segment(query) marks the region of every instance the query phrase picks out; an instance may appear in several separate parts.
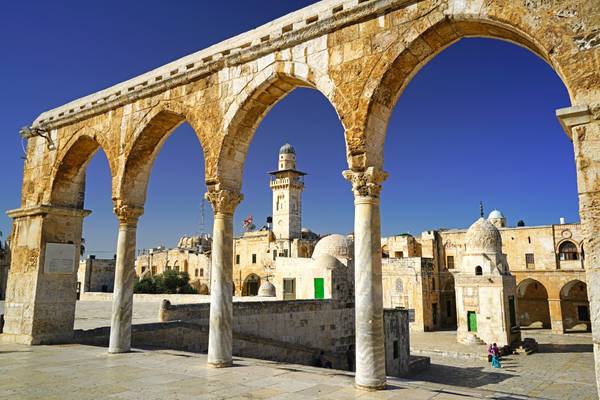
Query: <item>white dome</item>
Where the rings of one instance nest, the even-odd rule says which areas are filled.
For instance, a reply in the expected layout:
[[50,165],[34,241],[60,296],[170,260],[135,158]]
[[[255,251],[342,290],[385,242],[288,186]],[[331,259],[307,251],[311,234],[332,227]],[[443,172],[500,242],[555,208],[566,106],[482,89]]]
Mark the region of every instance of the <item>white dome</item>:
[[502,241],[500,233],[496,227],[489,221],[483,218],[479,218],[475,223],[473,223],[467,232],[465,240],[467,253],[501,253],[502,249]]
[[323,254],[316,258],[314,264],[318,269],[323,270],[333,270],[341,266],[345,266],[335,257],[327,254]]
[[261,284],[258,290],[258,291],[257,295],[261,297],[276,297],[276,289],[274,285],[270,282],[265,279]]
[[503,219],[505,218],[501,211],[497,210],[494,210],[489,214],[488,219]]
[[339,234],[331,234],[319,240],[316,245],[313,252],[312,258],[315,259],[323,255],[330,255],[337,258],[348,259],[353,258],[353,241],[347,237]]

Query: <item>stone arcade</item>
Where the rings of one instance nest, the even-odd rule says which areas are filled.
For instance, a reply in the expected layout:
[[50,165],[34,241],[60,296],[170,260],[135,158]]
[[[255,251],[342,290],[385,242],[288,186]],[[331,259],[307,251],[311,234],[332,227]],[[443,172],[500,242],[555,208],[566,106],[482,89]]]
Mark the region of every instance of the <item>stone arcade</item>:
[[[209,347],[209,362],[218,368],[232,365],[232,217],[243,196],[241,192],[244,162],[255,128],[271,107],[297,86],[312,87],[325,95],[337,112],[344,129],[348,169],[343,175],[351,182],[355,199],[356,385],[372,389],[382,388],[386,383],[381,270],[379,197],[386,174],[383,170],[383,151],[387,122],[397,99],[419,69],[446,47],[464,37],[483,36],[512,41],[531,50],[551,65],[567,87],[572,105],[556,112],[575,149],[581,223],[584,235],[595,354],[600,359],[600,239],[600,54],[600,15],[596,0],[531,1],[435,0],[324,0],[125,82],[41,114],[23,133],[29,137],[20,208],[9,212],[14,221],[3,340],[31,344],[64,342],[72,339],[76,294],[76,263],[85,211],[82,197],[87,162],[100,147],[106,154],[112,174],[112,196],[119,225],[110,352],[129,351],[137,220],[143,214],[149,171],[165,137],[185,120],[194,128],[205,152],[207,196],[214,209]],[[57,245],[63,246],[59,257],[50,257]]]

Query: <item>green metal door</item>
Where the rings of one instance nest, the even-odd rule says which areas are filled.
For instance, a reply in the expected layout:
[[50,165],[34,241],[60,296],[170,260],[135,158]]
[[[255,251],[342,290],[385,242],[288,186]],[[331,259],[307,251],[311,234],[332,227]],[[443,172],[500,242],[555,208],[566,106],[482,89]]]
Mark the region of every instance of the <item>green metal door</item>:
[[324,299],[324,278],[314,278],[314,293],[315,299]]
[[471,311],[469,311],[467,316],[468,318],[468,331],[473,332],[477,332],[477,317],[475,312]]

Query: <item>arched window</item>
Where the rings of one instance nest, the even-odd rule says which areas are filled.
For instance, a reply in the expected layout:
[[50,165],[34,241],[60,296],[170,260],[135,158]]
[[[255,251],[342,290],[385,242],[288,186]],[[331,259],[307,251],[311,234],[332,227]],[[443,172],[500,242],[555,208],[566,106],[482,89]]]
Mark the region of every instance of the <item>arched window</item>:
[[197,269],[195,269],[195,277],[198,277],[199,273],[199,270]]
[[200,272],[200,277],[203,277],[204,275],[204,271],[201,267]]
[[579,256],[577,247],[576,246],[573,242],[569,241],[565,241],[560,245],[559,250],[559,257],[561,261],[576,260],[578,260]]
[[482,275],[482,267],[480,266],[476,266],[475,271],[475,275]]

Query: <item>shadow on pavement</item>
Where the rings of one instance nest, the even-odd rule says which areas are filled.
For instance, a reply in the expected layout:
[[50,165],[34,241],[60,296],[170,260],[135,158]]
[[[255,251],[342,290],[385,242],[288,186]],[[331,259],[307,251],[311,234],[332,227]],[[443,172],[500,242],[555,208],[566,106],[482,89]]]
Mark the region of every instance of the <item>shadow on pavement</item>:
[[541,353],[593,353],[593,346],[590,342],[590,344],[539,344],[539,349],[537,350]]
[[471,388],[475,388],[492,384],[497,384],[513,377],[513,375],[504,373],[492,372],[486,371],[484,367],[464,367],[449,366],[438,364],[431,364],[430,368],[425,372],[412,375],[410,378],[434,383],[449,384],[456,386]]

